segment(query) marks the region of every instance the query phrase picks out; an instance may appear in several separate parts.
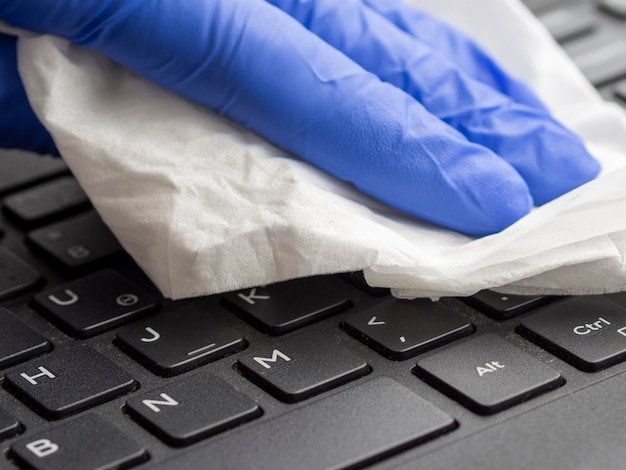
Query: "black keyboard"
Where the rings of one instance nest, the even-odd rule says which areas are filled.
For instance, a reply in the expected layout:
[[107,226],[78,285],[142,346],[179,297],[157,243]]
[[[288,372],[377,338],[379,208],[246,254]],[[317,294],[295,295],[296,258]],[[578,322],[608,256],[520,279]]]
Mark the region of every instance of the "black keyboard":
[[[0,468],[70,469],[123,468],[195,469],[210,468],[351,468],[372,465],[384,468],[560,468],[605,466],[619,468],[607,455],[622,458],[626,372],[626,293],[579,297],[512,296],[486,291],[466,299],[400,301],[390,296],[388,290],[368,288],[359,272],[308,278],[202,298],[174,302],[163,298],[107,229],[62,161],[18,152],[0,151],[0,363],[3,384],[0,390]],[[530,0],[526,1],[606,98],[626,106],[626,1],[582,2]],[[606,51],[593,60],[592,46]]]

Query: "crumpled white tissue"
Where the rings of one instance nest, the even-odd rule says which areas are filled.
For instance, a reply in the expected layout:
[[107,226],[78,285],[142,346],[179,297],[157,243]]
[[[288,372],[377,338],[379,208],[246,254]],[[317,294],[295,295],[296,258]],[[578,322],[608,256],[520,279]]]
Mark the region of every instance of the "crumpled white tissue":
[[511,293],[597,293],[626,289],[624,255],[626,248],[626,115],[620,108],[604,103],[529,12],[516,0],[412,0],[417,5],[459,26],[480,41],[508,70],[531,83],[559,119],[582,135],[591,151],[604,165],[602,177],[540,208],[499,234],[476,240],[411,219],[371,199],[280,150],[228,120],[157,87],[95,53],[53,37],[23,34],[19,42],[20,71],[35,111],[53,135],[65,160],[119,241],[167,297],[180,298],[210,294],[316,274],[362,270],[372,285],[390,287],[400,297],[470,295],[481,289],[496,287]]

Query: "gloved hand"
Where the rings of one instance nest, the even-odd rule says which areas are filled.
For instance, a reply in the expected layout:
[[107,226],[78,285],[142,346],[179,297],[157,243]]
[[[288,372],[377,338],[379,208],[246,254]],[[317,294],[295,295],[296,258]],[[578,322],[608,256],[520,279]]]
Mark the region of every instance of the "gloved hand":
[[0,18],[18,27],[62,36],[76,43],[97,50],[152,81],[230,117],[274,143],[381,200],[425,220],[476,236],[500,231],[527,213],[533,204],[540,205],[592,179],[600,169],[576,136],[554,120],[529,89],[505,73],[467,37],[447,26],[394,0],[0,0]]

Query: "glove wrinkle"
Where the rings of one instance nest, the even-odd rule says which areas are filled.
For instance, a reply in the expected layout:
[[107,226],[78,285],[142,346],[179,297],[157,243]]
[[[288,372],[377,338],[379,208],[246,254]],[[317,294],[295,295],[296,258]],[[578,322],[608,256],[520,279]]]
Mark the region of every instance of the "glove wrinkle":
[[[419,36],[413,35],[399,28],[360,0],[344,0],[339,4],[332,0],[303,1],[294,0],[265,0],[283,9],[299,21],[306,19],[309,29],[369,71],[411,95],[431,113],[459,131],[470,141],[489,148],[513,166],[526,181],[536,204],[543,204],[594,178],[599,172],[599,165],[588,153],[579,139],[552,118],[544,109],[513,101],[511,97],[471,77],[447,56],[434,49]],[[476,45],[468,49],[476,54],[473,58],[474,68],[479,69],[483,64],[484,55]],[[447,27],[450,45],[458,43],[462,35]],[[565,142],[570,152],[564,153],[556,143]],[[415,19],[420,24],[425,23],[425,15]],[[492,70],[497,70],[494,61],[488,61]],[[441,25],[431,28],[441,34]],[[495,73],[501,82],[505,73]],[[402,8],[395,4],[395,12]],[[384,51],[374,55],[370,51]],[[534,129],[530,133],[523,129]],[[515,84],[514,79],[506,81]]]
[[[359,0],[273,0],[187,0],[180,2],[157,0],[0,0],[0,16],[18,27],[55,34],[94,49],[148,79],[188,99],[219,112],[310,163],[352,184],[378,199],[422,219],[473,235],[483,235],[501,230],[530,211],[530,191],[555,196],[542,174],[522,175],[511,165],[517,161],[505,152],[517,152],[526,136],[515,132],[529,116],[509,106],[510,98],[469,76],[451,59],[435,50],[434,46],[404,31]],[[591,177],[578,159],[593,161],[574,140],[565,159],[557,159],[548,151],[541,155],[543,172],[563,175],[562,165],[573,165],[583,178]],[[455,120],[456,129],[445,123],[440,116]],[[545,132],[541,139],[552,140],[551,132]],[[532,160],[528,166],[530,172],[538,167]],[[451,44],[461,41],[452,33]],[[442,34],[445,27],[433,26]],[[310,27],[305,28],[292,14]],[[536,149],[534,142],[525,148]]]

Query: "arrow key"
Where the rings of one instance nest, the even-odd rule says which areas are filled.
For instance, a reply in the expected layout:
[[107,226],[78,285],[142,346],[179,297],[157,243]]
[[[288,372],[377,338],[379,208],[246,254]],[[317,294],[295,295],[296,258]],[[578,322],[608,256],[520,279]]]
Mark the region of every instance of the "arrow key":
[[345,320],[342,325],[347,332],[380,353],[387,358],[395,360],[403,360],[466,335],[473,332],[473,325],[465,318],[440,302],[434,302],[424,299],[408,301],[393,299],[349,316]]

